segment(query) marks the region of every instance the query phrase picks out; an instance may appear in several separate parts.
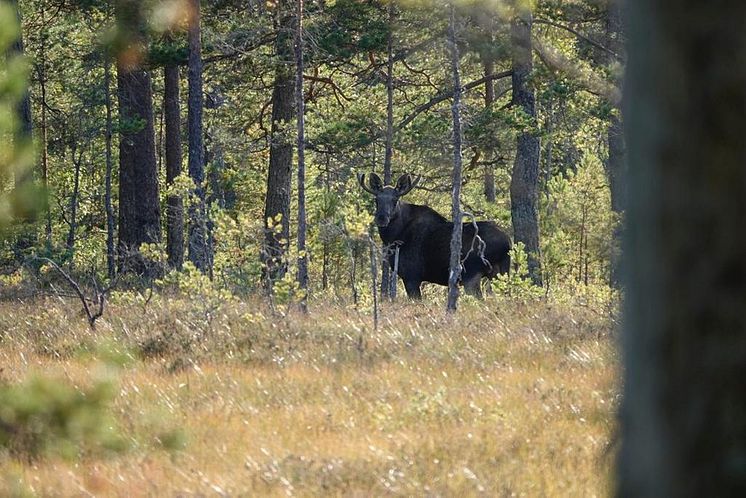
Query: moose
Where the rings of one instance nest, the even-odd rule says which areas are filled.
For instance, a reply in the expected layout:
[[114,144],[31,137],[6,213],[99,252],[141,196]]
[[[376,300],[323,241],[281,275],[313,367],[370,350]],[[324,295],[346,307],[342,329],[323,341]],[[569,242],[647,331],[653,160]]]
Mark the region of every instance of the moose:
[[[421,299],[421,282],[428,282],[448,286],[450,250],[450,245],[453,223],[428,206],[405,203],[401,198],[415,188],[421,178],[405,174],[399,177],[395,186],[385,185],[377,174],[370,172],[368,186],[364,174],[357,175],[360,186],[375,197],[376,209],[374,220],[384,245],[399,245],[398,275],[403,280],[408,297],[414,299]],[[511,242],[509,236],[492,221],[482,221],[474,223],[464,223],[461,256],[463,266],[461,280],[466,293],[481,298],[481,281],[483,277],[491,278],[509,271]]]

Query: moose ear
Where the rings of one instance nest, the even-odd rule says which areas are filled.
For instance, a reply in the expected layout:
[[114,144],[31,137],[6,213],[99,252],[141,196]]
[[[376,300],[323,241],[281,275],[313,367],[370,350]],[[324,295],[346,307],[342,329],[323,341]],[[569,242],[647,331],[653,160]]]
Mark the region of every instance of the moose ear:
[[370,173],[369,176],[369,184],[372,190],[377,191],[378,191],[382,190],[384,186],[383,182],[379,176],[375,173]]
[[403,174],[398,178],[396,185],[396,189],[401,197],[411,191],[417,184],[419,180],[419,177],[414,178],[409,174]]

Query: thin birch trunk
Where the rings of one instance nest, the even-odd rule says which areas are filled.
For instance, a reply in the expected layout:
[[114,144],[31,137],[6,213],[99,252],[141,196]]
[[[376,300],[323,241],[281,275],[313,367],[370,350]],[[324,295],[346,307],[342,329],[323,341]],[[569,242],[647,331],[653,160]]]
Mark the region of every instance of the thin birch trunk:
[[461,89],[459,54],[457,42],[455,6],[450,5],[450,20],[448,34],[448,44],[451,57],[451,65],[454,91],[452,105],[453,133],[453,162],[452,185],[452,211],[453,227],[450,245],[450,257],[447,308],[447,312],[455,312],[459,295],[458,285],[461,274],[461,257],[463,224],[460,203],[462,172],[462,134],[460,110],[462,87]]

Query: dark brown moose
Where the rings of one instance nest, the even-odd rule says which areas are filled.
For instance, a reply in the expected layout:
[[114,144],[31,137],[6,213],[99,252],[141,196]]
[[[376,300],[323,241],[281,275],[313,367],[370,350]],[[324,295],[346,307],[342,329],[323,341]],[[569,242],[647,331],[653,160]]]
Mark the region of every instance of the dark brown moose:
[[[408,297],[416,299],[421,299],[421,282],[428,282],[448,286],[450,247],[450,242],[453,224],[430,207],[406,203],[400,199],[416,186],[420,178],[405,174],[398,179],[396,186],[384,185],[380,177],[374,173],[370,173],[368,186],[364,174],[358,174],[358,180],[362,188],[375,196],[376,207],[375,220],[381,239],[386,246],[399,245],[398,275],[403,280]],[[467,293],[481,298],[481,281],[483,277],[491,278],[509,271],[511,242],[509,237],[491,221],[476,222],[477,241],[475,239],[475,227],[473,223],[463,223],[462,263],[463,267],[461,280]],[[393,258],[389,258],[393,269]]]

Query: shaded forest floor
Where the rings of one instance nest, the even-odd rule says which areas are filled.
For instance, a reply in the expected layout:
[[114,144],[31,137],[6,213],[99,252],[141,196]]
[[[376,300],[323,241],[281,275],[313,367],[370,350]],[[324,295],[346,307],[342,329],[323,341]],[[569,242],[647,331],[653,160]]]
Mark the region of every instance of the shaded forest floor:
[[590,496],[609,495],[618,370],[613,321],[607,313],[585,306],[492,299],[464,305],[455,318],[446,316],[440,303],[385,305],[378,330],[373,331],[370,314],[339,306],[312,302],[311,316],[273,316],[262,304],[247,302],[211,303],[205,300],[159,296],[116,300],[91,332],[76,302],[57,299],[0,303],[0,386],[13,386],[39,375],[82,388],[105,378],[115,386],[109,406],[122,443],[116,451],[82,446],[74,458],[58,456],[51,447],[40,457],[0,448],[0,495],[82,496],[297,495]]

